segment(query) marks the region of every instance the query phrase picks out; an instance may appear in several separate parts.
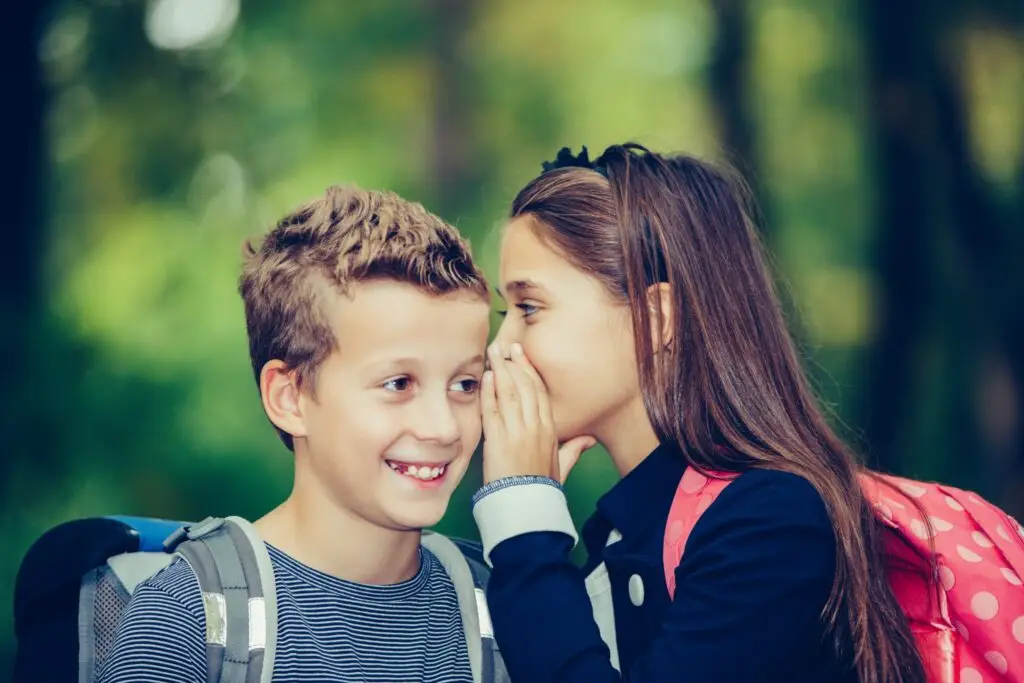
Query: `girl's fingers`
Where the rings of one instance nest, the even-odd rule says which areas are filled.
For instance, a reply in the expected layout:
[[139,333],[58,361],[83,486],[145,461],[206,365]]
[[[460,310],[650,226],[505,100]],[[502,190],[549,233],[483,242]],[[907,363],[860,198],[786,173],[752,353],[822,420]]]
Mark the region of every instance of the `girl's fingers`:
[[486,438],[493,438],[502,431],[503,424],[497,402],[493,372],[489,370],[484,372],[481,381],[481,410],[483,431]]
[[509,372],[508,366],[499,347],[496,343],[487,348],[488,358],[495,388],[497,410],[507,430],[511,425],[522,422],[521,409],[515,383]]
[[511,348],[512,358],[516,366],[530,381],[534,390],[536,412],[539,422],[546,427],[553,427],[553,423],[546,386],[539,374],[526,356],[521,344],[515,343]]
[[515,386],[515,390],[519,402],[520,418],[526,428],[535,428],[540,422],[538,418],[538,402],[537,391],[533,381],[517,364],[514,360],[504,360],[504,367]]

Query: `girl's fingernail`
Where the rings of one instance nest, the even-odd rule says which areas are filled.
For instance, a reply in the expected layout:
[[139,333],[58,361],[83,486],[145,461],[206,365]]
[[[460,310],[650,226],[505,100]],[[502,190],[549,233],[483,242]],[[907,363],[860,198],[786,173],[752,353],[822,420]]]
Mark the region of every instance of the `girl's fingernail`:
[[515,354],[520,356],[523,355],[523,350],[521,344],[517,343],[512,343],[512,352]]

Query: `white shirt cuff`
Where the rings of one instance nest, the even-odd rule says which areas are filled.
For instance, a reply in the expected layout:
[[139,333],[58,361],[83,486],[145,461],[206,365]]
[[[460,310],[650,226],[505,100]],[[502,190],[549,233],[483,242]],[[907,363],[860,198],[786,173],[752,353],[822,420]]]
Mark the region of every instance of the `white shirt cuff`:
[[578,537],[564,494],[560,488],[546,483],[524,483],[493,490],[477,500],[473,508],[473,514],[480,532],[484,558],[490,566],[490,552],[503,541],[529,532],[550,531],[563,533],[571,537],[574,546]]

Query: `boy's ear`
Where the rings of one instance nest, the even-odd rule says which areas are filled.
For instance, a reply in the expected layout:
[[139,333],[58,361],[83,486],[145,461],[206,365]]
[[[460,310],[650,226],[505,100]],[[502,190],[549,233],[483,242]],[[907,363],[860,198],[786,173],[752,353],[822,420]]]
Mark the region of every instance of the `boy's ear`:
[[650,324],[651,342],[653,350],[656,354],[672,343],[673,335],[674,314],[671,297],[671,290],[668,283],[656,283],[647,288],[647,301]]
[[295,437],[306,437],[306,432],[298,382],[298,373],[288,368],[283,361],[274,359],[263,365],[260,376],[260,389],[263,406],[270,421],[279,429]]

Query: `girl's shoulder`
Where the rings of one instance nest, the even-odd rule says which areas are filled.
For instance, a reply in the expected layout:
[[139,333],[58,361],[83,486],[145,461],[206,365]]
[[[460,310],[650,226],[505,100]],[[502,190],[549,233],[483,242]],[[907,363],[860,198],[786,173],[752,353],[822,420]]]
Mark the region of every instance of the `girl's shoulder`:
[[733,528],[739,525],[763,531],[780,531],[787,530],[794,534],[802,535],[816,530],[831,536],[833,526],[822,496],[808,480],[796,474],[775,470],[757,469],[743,473],[726,486],[701,516],[694,529],[694,535],[704,531],[715,533],[716,528],[726,527]]

